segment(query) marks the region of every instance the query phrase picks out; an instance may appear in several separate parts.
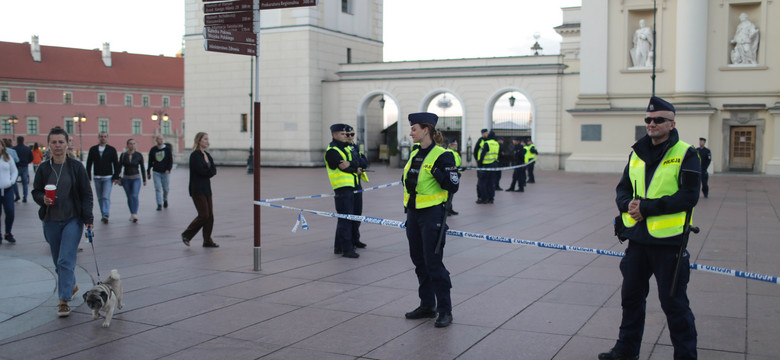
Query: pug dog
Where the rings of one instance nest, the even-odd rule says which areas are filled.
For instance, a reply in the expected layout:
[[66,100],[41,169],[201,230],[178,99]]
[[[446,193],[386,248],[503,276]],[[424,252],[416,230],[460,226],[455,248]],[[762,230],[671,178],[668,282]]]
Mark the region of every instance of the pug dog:
[[98,319],[100,310],[105,312],[105,319],[102,325],[104,328],[109,327],[115,308],[122,309],[122,287],[119,273],[116,269],[112,269],[109,276],[102,282],[100,282],[87,292],[83,294],[84,301],[92,311],[93,319]]

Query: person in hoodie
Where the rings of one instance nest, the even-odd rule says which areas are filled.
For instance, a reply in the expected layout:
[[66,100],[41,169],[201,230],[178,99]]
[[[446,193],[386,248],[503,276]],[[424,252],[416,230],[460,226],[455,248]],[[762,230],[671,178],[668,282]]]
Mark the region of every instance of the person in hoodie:
[[700,188],[700,161],[696,149],[690,145],[681,141],[676,126],[674,105],[653,95],[648,105],[645,119],[647,134],[635,143],[627,165],[616,189],[616,203],[621,214],[617,228],[619,239],[628,239],[628,246],[620,263],[620,270],[623,276],[621,295],[622,317],[618,339],[611,350],[598,356],[599,360],[638,359],[645,322],[646,298],[649,292],[649,278],[654,275],[657,284],[660,303],[666,317],[674,352],[674,359],[697,359],[697,335],[694,316],[691,310],[686,290],[690,274],[690,254],[685,250],[679,269],[679,279],[672,297],[671,290],[677,259],[682,243],[684,223],[698,201]]

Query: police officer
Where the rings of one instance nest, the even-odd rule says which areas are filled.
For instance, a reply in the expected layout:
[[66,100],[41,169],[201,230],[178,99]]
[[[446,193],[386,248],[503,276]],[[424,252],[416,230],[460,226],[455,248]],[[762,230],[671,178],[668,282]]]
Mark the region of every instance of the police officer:
[[[359,145],[355,140],[355,132],[353,127],[347,125],[346,129],[347,133],[347,140],[350,145],[350,149],[352,152],[352,160],[359,169],[366,169],[368,166],[368,162],[365,154],[360,151]],[[359,229],[361,222],[357,221],[352,221],[352,240],[354,248],[364,248],[368,245],[360,241],[360,236]],[[353,193],[354,201],[353,215],[362,215],[362,192]],[[368,182],[369,180],[367,175],[365,172],[361,172],[357,180],[355,190],[362,190],[361,180]]]
[[[359,184],[359,177],[362,171],[352,153],[348,133],[349,125],[343,124],[335,124],[330,127],[333,139],[326,150],[325,155],[326,168],[330,182],[335,192],[335,203],[336,211],[340,214],[354,214],[355,204],[354,190]],[[334,246],[334,253],[349,258],[357,258],[360,256],[354,251],[353,228],[353,221],[338,218]]]
[[[485,140],[481,144],[481,149],[477,155],[476,160],[479,167],[484,168],[496,168],[498,164],[499,144],[495,139],[495,132],[489,131]],[[496,180],[495,182],[496,171],[478,171],[477,194],[478,195],[477,204],[492,204],[494,200],[495,188]]]
[[[473,154],[473,158],[476,159],[479,155],[479,154],[482,150],[482,144],[487,138],[489,132],[488,129],[484,128],[485,129],[481,129],[481,137],[477,139],[476,143],[474,145]],[[480,164],[477,165],[480,166]]]
[[689,254],[686,250],[679,269],[679,279],[674,297],[669,296],[687,212],[692,212],[698,200],[699,188],[700,162],[695,149],[690,145],[680,141],[675,121],[675,107],[659,97],[652,97],[647,108],[645,121],[647,134],[633,145],[633,151],[616,190],[617,194],[616,201],[621,217],[623,228],[618,230],[621,239],[626,238],[630,241],[619,266],[623,277],[621,294],[622,318],[617,342],[609,352],[599,354],[599,360],[638,359],[645,320],[646,297],[649,291],[649,280],[652,274],[656,279],[660,303],[666,317],[674,352],[674,359],[697,359],[697,335],[694,319],[686,292],[690,274],[689,263]]
[[700,137],[699,140],[699,148],[697,148],[698,153],[701,161],[701,184],[702,192],[705,198],[707,198],[709,190],[708,183],[708,168],[711,163],[711,151],[705,146],[706,138]]
[[440,231],[446,217],[444,205],[449,194],[458,191],[459,178],[452,153],[435,144],[441,141],[442,134],[434,129],[439,117],[431,113],[413,113],[408,116],[411,126],[410,136],[416,144],[404,169],[402,180],[404,187],[404,206],[407,214],[406,229],[411,257],[418,280],[418,294],[420,298],[420,305],[412,311],[405,314],[406,319],[436,318],[435,327],[447,327],[452,321],[452,308],[450,296],[451,283],[449,273],[442,262],[444,241],[441,242],[442,250],[436,253],[436,249]]
[[[512,178],[512,182],[510,186],[506,191],[510,192],[515,191],[520,192],[524,192],[524,188],[526,184],[526,171],[525,167],[519,167],[514,169]],[[513,158],[513,165],[520,165],[525,164],[525,157],[526,151],[524,146],[521,142],[519,137],[514,137],[512,140],[514,145]],[[516,191],[515,189],[515,184],[519,185]]]
[[532,163],[531,161],[536,159],[538,152],[535,147],[531,139],[527,139],[525,147],[526,151],[525,159],[525,163],[528,163],[527,168],[528,183],[535,183],[534,168],[535,162]]
[[[461,174],[460,168],[462,161],[461,155],[458,151],[458,143],[457,138],[451,138],[448,143],[447,151],[452,153],[455,161],[455,166],[459,168],[458,172],[459,177]],[[447,216],[458,215],[459,213],[453,209],[452,198],[453,194],[450,192],[449,197],[447,212]]]

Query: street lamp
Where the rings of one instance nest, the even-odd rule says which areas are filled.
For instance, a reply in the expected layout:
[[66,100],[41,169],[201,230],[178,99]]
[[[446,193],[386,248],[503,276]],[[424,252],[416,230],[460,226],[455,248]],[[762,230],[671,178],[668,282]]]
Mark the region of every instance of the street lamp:
[[78,124],[79,140],[79,158],[82,162],[83,160],[82,147],[82,136],[81,123],[86,121],[86,115],[80,112],[73,117],[73,121],[77,123]]
[[151,117],[152,120],[155,121],[161,120],[159,123],[160,134],[162,134],[162,121],[167,122],[169,119],[168,114],[163,111],[164,110],[160,110],[155,112],[154,112]]
[[18,118],[15,117],[15,115],[11,115],[9,119],[8,120],[8,124],[9,122],[12,126],[12,138],[16,139],[15,138],[15,124],[18,123]]

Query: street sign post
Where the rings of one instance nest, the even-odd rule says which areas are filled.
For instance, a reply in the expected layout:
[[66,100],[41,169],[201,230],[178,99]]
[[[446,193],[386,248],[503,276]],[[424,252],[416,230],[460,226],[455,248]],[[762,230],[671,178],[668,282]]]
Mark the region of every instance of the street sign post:
[[208,40],[215,40],[233,42],[239,43],[256,44],[257,42],[257,36],[255,33],[248,31],[234,31],[213,27],[204,27],[203,34],[204,38]]
[[313,6],[317,6],[317,0],[260,0],[259,7],[260,10],[266,10],[275,9],[296,7]]
[[230,12],[241,11],[253,11],[254,0],[238,0],[236,1],[222,2],[216,3],[212,3],[204,4],[204,14],[210,14]]
[[243,11],[241,12],[224,13],[214,14],[209,14],[204,16],[204,23],[206,26],[227,24],[240,23],[249,23],[251,24],[254,20],[254,11]]
[[230,42],[226,41],[212,40],[204,40],[204,46],[207,51],[211,51],[218,52],[234,54],[257,56],[257,44],[249,44]]

